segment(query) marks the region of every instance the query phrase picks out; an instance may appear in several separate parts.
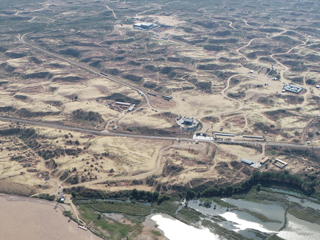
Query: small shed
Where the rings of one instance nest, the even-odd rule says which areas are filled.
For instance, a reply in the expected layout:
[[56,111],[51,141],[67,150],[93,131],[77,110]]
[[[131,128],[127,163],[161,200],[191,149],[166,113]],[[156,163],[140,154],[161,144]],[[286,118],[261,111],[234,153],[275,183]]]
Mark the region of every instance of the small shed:
[[120,102],[116,102],[117,105],[130,106],[131,104],[132,103]]
[[269,159],[269,157],[266,157],[260,161],[261,166],[262,165],[266,163]]
[[254,162],[250,160],[243,158],[242,157],[241,162],[246,164],[250,166],[250,165],[254,164]]

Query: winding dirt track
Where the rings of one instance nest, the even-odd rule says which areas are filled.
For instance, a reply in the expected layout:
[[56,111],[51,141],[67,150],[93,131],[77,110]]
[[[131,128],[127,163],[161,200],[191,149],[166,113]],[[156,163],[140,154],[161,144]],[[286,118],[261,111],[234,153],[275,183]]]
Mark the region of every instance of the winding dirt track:
[[[230,85],[230,81],[233,77],[238,76],[245,76],[241,74],[237,74],[232,76],[228,79],[226,87],[221,92],[222,95],[227,99],[239,104],[239,108],[233,110],[217,113],[212,113],[207,115],[199,116],[200,118],[219,115],[233,113],[237,112],[243,109],[243,106],[241,102],[235,99],[229,98],[231,97],[226,96],[225,92],[227,91]],[[305,42],[302,43],[289,49],[286,53],[277,54],[273,54],[269,55],[274,61],[284,68],[284,70],[280,71],[281,79],[285,80],[284,73],[289,70],[289,68],[276,59],[274,56],[278,55],[287,54],[291,52],[292,50],[306,45],[309,40],[309,38],[304,36],[300,33],[293,30],[290,30],[306,38]],[[249,46],[250,46],[253,41],[258,39],[260,38],[253,38],[245,45],[237,49],[236,52],[240,55],[248,62],[249,62],[249,60],[245,55],[240,52],[240,50]],[[281,27],[282,32],[275,34],[274,34],[266,38],[271,38],[277,36],[279,36],[289,30]],[[304,96],[305,101],[304,102],[300,104],[295,106],[296,107],[298,106],[303,107],[306,103],[307,96],[309,92],[307,88],[307,92]],[[244,129],[248,128],[248,122],[246,116],[244,116],[245,118],[246,123]],[[246,20],[242,19],[247,27],[248,26],[249,26]],[[305,75],[304,78],[305,80]]]
[[230,81],[233,77],[240,76],[241,76],[241,74],[237,74],[228,78],[226,87],[221,91],[221,93],[225,98],[238,104],[239,104],[239,107],[237,109],[233,110],[226,111],[222,112],[215,113],[211,113],[207,115],[203,115],[199,116],[199,118],[203,118],[205,117],[221,115],[225,114],[234,113],[239,111],[243,109],[243,104],[239,101],[235,99],[229,97],[225,94],[228,89],[230,85]]
[[151,104],[147,95],[143,90],[135,86],[125,82],[119,80],[109,76],[103,75],[100,72],[93,70],[86,66],[73,61],[60,56],[54,53],[52,53],[39,47],[28,42],[24,39],[26,35],[30,34],[31,33],[26,33],[21,36],[20,36],[19,40],[23,43],[35,49],[52,56],[56,58],[64,61],[69,63],[70,64],[80,68],[94,74],[108,79],[112,81],[116,82],[120,84],[128,87],[139,92],[139,91],[143,93],[143,97],[144,97],[147,103],[147,104],[150,108],[154,108]]
[[[157,158],[156,165],[154,169],[148,172],[133,176],[127,176],[116,178],[108,178],[82,183],[72,186],[83,186],[101,183],[103,183],[108,180],[131,180],[144,178],[152,175],[159,172],[161,165],[161,159],[164,151],[168,150],[168,149],[177,147],[181,148],[181,145],[171,145],[161,149]],[[96,71],[93,70],[88,67],[75,62],[57,55],[25,41],[24,38],[28,33],[21,36],[20,39],[21,42],[35,49],[59,59],[67,62],[71,64],[87,71],[123,85],[129,87],[134,90],[143,92],[142,90],[132,85],[110,77],[109,76],[105,76]],[[40,125],[47,125],[50,127],[66,128],[72,130],[86,132],[94,132],[94,134],[114,136],[118,136],[140,138],[160,139],[165,140],[177,140],[177,138],[169,137],[144,136],[136,135],[120,134],[116,134],[104,132],[93,131],[85,129],[75,128],[62,126],[58,126],[51,124],[41,123]],[[242,75],[243,74],[238,74],[232,76],[228,78],[226,87],[220,93],[227,99],[234,102],[240,106],[237,109],[223,112],[208,114],[209,115],[199,116],[202,118],[208,116],[220,115],[228,113],[232,113],[237,112],[243,109],[243,104],[239,101],[235,99],[231,98],[226,95],[226,92],[229,88],[230,84],[230,80],[234,77]],[[305,145],[295,145],[284,143],[273,143],[265,142],[260,144],[264,147],[268,145],[299,147],[310,147]],[[249,46],[256,38],[252,39],[245,45],[236,50],[238,54],[248,61],[250,60],[243,54],[239,51],[242,49]],[[269,56],[281,66],[285,68],[285,70],[281,72],[281,76],[283,80],[284,78],[283,73],[290,69],[274,58],[275,54]],[[19,121],[24,122],[31,124],[39,125],[38,121],[31,121],[20,119],[16,119],[10,118],[11,120]],[[144,99],[145,97],[148,107],[154,108],[151,104],[146,94],[144,94]],[[300,46],[306,45],[309,38],[302,44],[294,47],[287,51],[287,53]],[[181,140],[186,141],[193,141],[192,139],[180,138]],[[242,141],[238,142],[235,141],[235,143],[247,143],[251,144],[253,142],[246,142]],[[216,141],[212,143],[222,143],[227,141]],[[9,118],[6,118],[0,117],[0,119],[4,120],[8,120]],[[246,25],[248,25],[246,20],[242,19]],[[245,127],[248,127],[247,118]],[[231,21],[229,26],[233,28]],[[115,19],[117,15],[113,12]],[[275,35],[283,34],[283,32],[280,33]],[[320,148],[319,146],[314,148]],[[274,37],[274,35],[270,37]]]
[[111,9],[107,4],[106,7],[111,11],[112,11],[114,18],[117,19],[117,17],[113,9]]

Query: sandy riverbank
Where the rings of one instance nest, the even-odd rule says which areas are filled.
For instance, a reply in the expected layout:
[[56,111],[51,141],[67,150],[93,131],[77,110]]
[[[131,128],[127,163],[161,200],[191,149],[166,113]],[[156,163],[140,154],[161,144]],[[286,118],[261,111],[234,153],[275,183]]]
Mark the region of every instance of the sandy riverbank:
[[83,240],[96,240],[100,239],[89,231],[86,231],[79,229],[77,224],[72,221],[68,222],[68,217],[63,216],[61,206],[55,209],[56,203],[54,202],[49,202],[41,200],[28,198],[4,195],[0,195],[0,225],[1,239],[12,240],[22,239],[43,240],[43,239],[50,240],[76,239]]

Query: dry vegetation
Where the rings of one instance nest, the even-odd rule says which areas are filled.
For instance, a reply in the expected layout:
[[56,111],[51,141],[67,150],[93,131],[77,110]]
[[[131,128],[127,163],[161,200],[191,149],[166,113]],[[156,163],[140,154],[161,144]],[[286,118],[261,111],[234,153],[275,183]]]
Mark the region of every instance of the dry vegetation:
[[[13,9],[9,4],[3,3],[4,10],[1,16],[5,24],[1,32],[2,38],[0,59],[2,82],[1,112],[6,115],[79,125],[90,128],[104,129],[109,121],[119,117],[112,127],[119,125],[122,132],[161,134],[180,134],[172,121],[159,120],[151,108],[119,116],[125,109],[112,106],[114,101],[121,100],[141,105],[145,103],[138,93],[129,88],[78,68],[62,60],[38,51],[20,43],[13,33],[12,22],[20,22],[14,31],[21,34],[28,33],[25,37],[27,41],[49,51],[102,72],[156,94],[158,97],[148,96],[151,102],[158,112],[192,116],[200,119],[204,116],[217,117],[222,112],[231,112],[240,107],[221,97],[221,92],[227,85],[228,78],[236,74],[231,80],[226,95],[245,104],[238,121],[246,120],[253,109],[262,115],[266,112],[300,106],[302,115],[315,114],[314,101],[319,95],[316,89],[308,87],[319,83],[317,59],[318,59],[317,29],[314,20],[308,25],[301,16],[308,12],[308,17],[316,16],[316,4],[299,5],[299,10],[294,10],[298,3],[293,2],[286,6],[288,17],[278,17],[279,9],[268,3],[255,3],[243,20],[241,8],[248,8],[239,2],[231,10],[228,2],[223,3],[218,10],[206,1],[196,4],[190,0],[179,4],[163,1],[161,5],[153,3],[143,4],[139,2],[110,2],[108,7],[101,7],[99,2],[73,3],[57,2],[54,6],[43,2],[42,8],[38,9],[36,3],[41,1],[34,1],[26,5],[17,5]],[[142,21],[163,23],[174,27],[170,28],[161,27],[152,31],[141,31],[133,29],[131,24]],[[291,82],[307,89],[299,96],[288,93],[281,93],[282,84]],[[248,128],[248,124],[239,122],[234,126],[230,126],[228,130],[239,133]],[[171,95],[175,98],[170,102],[165,101],[160,95]],[[260,17],[261,9],[270,9],[264,17]],[[256,78],[248,74],[248,70],[255,70]],[[269,80],[271,76],[280,78],[281,82]],[[259,129],[251,127],[250,131],[258,133]],[[213,130],[221,128],[219,123]],[[273,62],[275,70],[270,70]],[[269,121],[265,117],[260,122]],[[280,123],[275,123],[275,127],[280,127]],[[168,37],[167,41],[161,38]]]

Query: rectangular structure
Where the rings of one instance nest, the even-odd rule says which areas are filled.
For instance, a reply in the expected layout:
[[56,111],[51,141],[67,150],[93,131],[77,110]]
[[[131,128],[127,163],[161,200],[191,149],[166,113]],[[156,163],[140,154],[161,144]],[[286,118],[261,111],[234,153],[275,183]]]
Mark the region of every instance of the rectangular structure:
[[286,167],[287,163],[284,162],[278,159],[276,159],[273,164],[274,165],[280,168],[280,169],[284,169],[282,168]]
[[244,138],[249,138],[260,139],[264,139],[263,136],[256,136],[246,135],[241,136]]
[[194,122],[192,118],[184,118],[184,120],[182,124],[189,126],[191,126],[193,123]]
[[285,90],[289,92],[296,93],[300,93],[302,90],[302,88],[298,86],[290,85],[288,85],[284,87],[284,91]]
[[157,97],[157,95],[153,93],[149,92],[148,93],[149,95]]
[[262,165],[266,163],[269,159],[269,157],[265,157],[264,159],[260,161],[260,165],[261,163]]
[[170,101],[172,98],[172,96],[168,96],[164,95],[162,96],[165,100]]
[[215,136],[220,136],[233,137],[235,136],[235,134],[221,133],[214,133]]
[[131,103],[120,102],[116,102],[117,105],[128,106],[132,105],[131,104]]
[[131,105],[128,109],[128,111],[133,111],[135,107],[135,104]]
[[242,157],[241,162],[246,164],[250,166],[250,165],[254,164],[254,162],[244,158],[243,159]]
[[138,24],[134,24],[133,27],[133,28],[141,30],[149,30],[159,27],[159,25],[155,25],[151,23],[136,23]]

